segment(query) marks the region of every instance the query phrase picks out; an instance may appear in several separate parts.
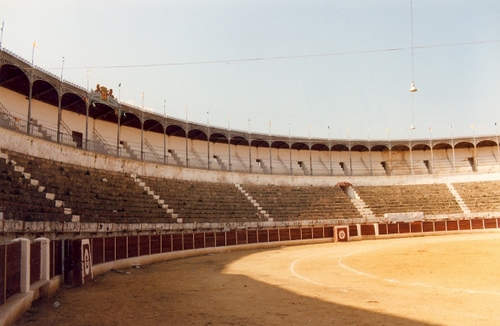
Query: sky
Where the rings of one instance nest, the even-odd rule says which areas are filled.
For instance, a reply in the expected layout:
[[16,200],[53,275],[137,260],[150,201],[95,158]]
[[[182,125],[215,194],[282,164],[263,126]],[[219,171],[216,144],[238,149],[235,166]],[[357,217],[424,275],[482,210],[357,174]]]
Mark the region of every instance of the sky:
[[[238,130],[313,138],[390,139],[420,139],[495,135],[500,124],[500,0],[328,0],[290,1],[268,0],[241,1],[227,0],[124,0],[118,1],[0,0],[0,19],[3,23],[2,47],[67,80],[84,88],[99,84],[113,89],[123,102],[173,117]],[[412,80],[418,89],[416,93],[409,92]]]

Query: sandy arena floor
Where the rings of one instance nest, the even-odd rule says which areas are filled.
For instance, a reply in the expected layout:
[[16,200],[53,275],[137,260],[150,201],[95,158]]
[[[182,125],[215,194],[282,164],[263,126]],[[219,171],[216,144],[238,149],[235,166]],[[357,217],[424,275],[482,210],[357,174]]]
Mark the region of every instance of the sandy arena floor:
[[239,251],[172,261],[100,275],[92,282],[81,287],[60,290],[56,297],[35,302],[33,307],[16,325],[34,324],[39,325],[430,325],[500,325],[500,233],[476,233],[419,238],[397,239],[284,247],[266,250]]

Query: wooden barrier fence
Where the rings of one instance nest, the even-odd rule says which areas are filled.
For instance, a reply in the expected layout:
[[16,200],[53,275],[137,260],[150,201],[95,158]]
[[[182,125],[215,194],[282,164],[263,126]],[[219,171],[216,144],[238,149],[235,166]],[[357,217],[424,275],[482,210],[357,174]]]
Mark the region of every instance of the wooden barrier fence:
[[21,245],[19,242],[0,246],[0,260],[2,263],[2,268],[0,268],[0,289],[1,293],[0,298],[0,303],[3,304],[13,295],[20,292],[21,259]]
[[[0,245],[0,308],[12,295],[28,291],[31,285],[61,275],[66,283],[81,284],[85,282],[84,274],[91,270],[92,266],[114,261],[149,255],[180,251],[275,242],[308,240],[313,239],[333,239],[336,228],[342,227],[348,234],[347,239],[398,234],[402,235],[407,234],[498,229],[500,224],[500,217],[468,220],[450,220],[369,224],[356,224],[345,226],[329,226],[275,229],[252,229],[191,233],[132,235],[58,240],[38,239],[32,242],[26,239],[16,239],[10,244]],[[86,253],[85,244],[89,245]],[[45,250],[43,243],[48,244]]]

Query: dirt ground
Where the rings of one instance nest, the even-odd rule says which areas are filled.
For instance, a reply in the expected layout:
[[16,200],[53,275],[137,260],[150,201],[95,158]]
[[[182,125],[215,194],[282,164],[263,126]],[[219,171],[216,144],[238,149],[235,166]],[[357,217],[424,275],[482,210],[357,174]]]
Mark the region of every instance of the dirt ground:
[[171,261],[119,271],[112,271],[96,277],[92,282],[80,287],[61,289],[55,297],[38,301],[15,325],[295,325],[500,325],[500,233],[476,233],[418,238],[395,239],[282,247],[274,249],[230,252]]

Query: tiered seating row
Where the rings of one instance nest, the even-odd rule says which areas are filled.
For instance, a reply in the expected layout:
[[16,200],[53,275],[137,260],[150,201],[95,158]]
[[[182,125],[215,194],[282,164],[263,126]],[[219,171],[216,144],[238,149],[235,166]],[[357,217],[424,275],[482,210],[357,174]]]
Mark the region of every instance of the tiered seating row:
[[169,208],[173,209],[175,214],[185,222],[205,222],[209,220],[218,221],[241,221],[243,219],[257,220],[260,218],[258,209],[236,188],[234,184],[222,183],[215,183],[174,179],[161,179],[157,178],[140,176],[141,180],[165,201]]
[[431,185],[409,185],[375,186],[358,186],[354,187],[356,191],[361,198],[377,217],[383,217],[385,213],[395,213],[422,212],[426,215],[455,214],[462,213],[462,210],[445,184],[433,184]]
[[[81,222],[96,222],[101,221],[125,223],[156,222],[167,222],[172,220],[169,214],[142,189],[126,174],[80,167],[9,152],[9,158],[17,164],[25,168],[25,172],[30,173],[32,179],[38,180],[39,184],[45,188],[43,192],[55,194],[55,200],[62,200],[64,208],[71,208],[71,215],[78,215]],[[39,193],[36,188],[29,191],[34,194]],[[54,205],[54,201],[48,201],[47,206]]]
[[491,212],[500,211],[500,181],[486,181],[482,182],[454,183],[453,185],[460,195],[471,212]]
[[14,171],[14,166],[10,164],[4,159],[0,157],[0,211],[4,212],[4,218],[25,221],[45,221],[49,220],[58,221],[62,221],[64,217],[64,208],[60,207],[55,207],[54,202],[45,198],[45,194],[37,191],[36,188],[24,179],[21,173]]
[[339,187],[299,186],[273,186],[275,185],[263,186],[246,184],[242,186],[275,221],[291,220],[334,219],[338,219],[361,218],[360,214],[343,191]]
[[[173,222],[172,215],[127,174],[87,168],[29,156],[7,151],[9,159],[0,158],[0,209],[6,218],[27,221],[70,221],[73,215],[79,216],[81,222],[97,222],[138,223]],[[264,215],[232,184],[146,177],[140,176],[141,180],[165,202],[183,222],[226,222],[259,221]],[[326,219],[348,219],[361,217],[358,211],[340,187],[255,185],[245,184],[243,188],[275,221]],[[376,216],[380,218],[386,213],[422,212],[426,215],[462,214],[462,210],[445,184],[423,185],[355,186],[355,191]],[[454,183],[455,188],[472,213],[500,211],[500,181]],[[25,172],[30,174],[32,180],[37,180],[44,190],[39,192],[39,186],[31,183],[28,177],[15,169],[15,165],[23,167]],[[56,200],[64,203],[58,207],[54,201],[46,198],[47,193],[54,194]]]

